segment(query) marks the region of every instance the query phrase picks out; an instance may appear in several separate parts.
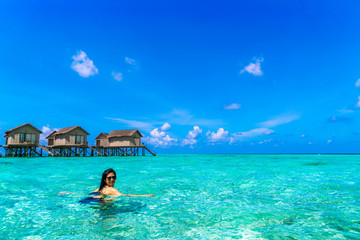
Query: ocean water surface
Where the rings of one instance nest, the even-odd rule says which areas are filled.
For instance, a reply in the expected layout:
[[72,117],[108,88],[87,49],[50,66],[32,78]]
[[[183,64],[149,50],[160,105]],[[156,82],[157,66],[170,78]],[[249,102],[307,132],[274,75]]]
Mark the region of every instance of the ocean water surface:
[[[9,239],[138,239],[360,239],[360,155],[231,155],[167,155],[135,157],[21,158],[0,158],[0,238]],[[116,189],[125,194],[155,194],[155,197],[120,197],[101,203],[80,204],[79,200],[84,198],[99,186],[102,172],[111,166],[117,173]],[[74,193],[58,195],[59,191],[68,191]]]

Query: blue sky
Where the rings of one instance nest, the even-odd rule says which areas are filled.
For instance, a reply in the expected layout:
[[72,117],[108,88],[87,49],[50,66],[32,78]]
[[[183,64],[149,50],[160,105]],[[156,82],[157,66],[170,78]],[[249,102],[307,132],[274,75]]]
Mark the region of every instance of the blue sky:
[[44,136],[54,129],[79,125],[88,131],[90,145],[99,133],[113,130],[139,128],[144,135],[143,142],[159,153],[250,153],[359,152],[360,121],[360,43],[360,1],[312,1],[295,1],[77,1],[0,1],[0,99],[1,103],[0,126],[1,133],[18,125],[28,122],[43,130]]

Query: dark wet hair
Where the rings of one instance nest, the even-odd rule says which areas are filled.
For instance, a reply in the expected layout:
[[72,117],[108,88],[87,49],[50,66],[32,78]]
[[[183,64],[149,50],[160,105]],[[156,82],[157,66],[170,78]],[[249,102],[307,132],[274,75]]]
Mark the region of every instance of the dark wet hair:
[[111,168],[108,169],[103,172],[101,181],[100,186],[98,191],[100,192],[106,185],[106,178],[108,174],[113,173],[114,173],[114,174],[116,178],[116,172]]

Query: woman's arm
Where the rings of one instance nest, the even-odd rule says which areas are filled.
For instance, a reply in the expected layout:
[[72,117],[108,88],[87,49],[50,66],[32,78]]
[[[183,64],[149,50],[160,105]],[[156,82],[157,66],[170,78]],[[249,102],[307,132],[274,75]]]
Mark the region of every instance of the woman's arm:
[[127,194],[124,196],[133,197],[154,197],[154,194],[141,195],[137,195]]
[[108,189],[105,194],[107,195],[120,196],[135,197],[153,197],[154,195],[155,194],[141,195],[125,194],[121,193],[116,189],[114,188],[110,188],[112,189]]
[[63,192],[59,192],[58,195],[65,194],[75,193],[73,192],[61,191]]

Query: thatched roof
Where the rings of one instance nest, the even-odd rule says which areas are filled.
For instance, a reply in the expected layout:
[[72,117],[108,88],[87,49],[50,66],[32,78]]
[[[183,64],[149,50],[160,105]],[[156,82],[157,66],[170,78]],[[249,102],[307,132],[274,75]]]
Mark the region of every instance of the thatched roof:
[[29,126],[32,127],[32,128],[40,133],[42,133],[42,131],[40,131],[40,130],[36,128],[32,125],[30,123],[27,123],[20,125],[16,127],[4,132],[5,133],[4,137],[5,137],[12,131],[25,126]]
[[110,134],[105,133],[101,133],[94,139],[96,140],[97,139],[102,135],[104,135],[106,137]]
[[143,136],[138,129],[133,129],[131,130],[115,130],[111,131],[109,135],[108,134],[107,138],[120,137],[129,137],[133,136],[137,131],[142,138]]
[[47,136],[46,139],[48,139],[48,138],[53,136],[65,134],[77,128],[81,129],[83,131],[88,135],[90,135],[89,133],[84,130],[84,129],[79,126],[75,126],[71,127],[63,128],[57,131],[54,131]]

